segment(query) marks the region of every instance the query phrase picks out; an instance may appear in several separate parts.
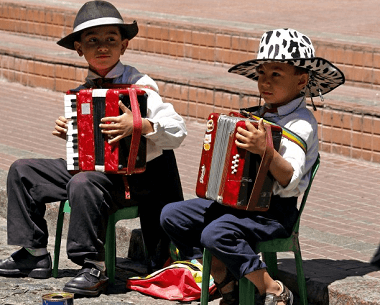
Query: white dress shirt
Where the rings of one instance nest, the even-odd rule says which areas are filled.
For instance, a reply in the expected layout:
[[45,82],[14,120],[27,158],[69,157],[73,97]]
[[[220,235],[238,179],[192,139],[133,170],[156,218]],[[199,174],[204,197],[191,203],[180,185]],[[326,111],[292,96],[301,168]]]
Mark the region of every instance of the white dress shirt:
[[295,143],[283,137],[282,137],[279,150],[279,154],[292,165],[294,171],[290,182],[286,187],[282,187],[278,182],[274,182],[273,194],[285,197],[300,196],[307,188],[309,181],[312,167],[318,155],[319,144],[318,139],[318,124],[314,116],[310,110],[306,108],[306,102],[304,97],[300,97],[283,106],[278,107],[278,113],[266,113],[263,117],[281,126],[288,128],[302,138],[307,143],[307,149],[306,156],[302,149]]

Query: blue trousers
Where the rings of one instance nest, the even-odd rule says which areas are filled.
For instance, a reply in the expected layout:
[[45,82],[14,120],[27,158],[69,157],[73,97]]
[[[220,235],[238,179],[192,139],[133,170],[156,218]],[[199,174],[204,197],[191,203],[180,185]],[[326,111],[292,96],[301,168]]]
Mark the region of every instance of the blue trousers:
[[265,263],[260,260],[260,256],[255,251],[255,246],[257,242],[290,236],[294,224],[298,215],[298,211],[296,207],[297,197],[283,198],[273,195],[270,209],[266,212],[248,212],[224,206],[216,202],[199,198],[173,203],[165,206],[162,211],[160,220],[162,228],[169,236],[179,251],[182,259],[194,259],[202,257],[204,248],[208,249],[215,257],[222,261],[235,277],[239,279],[249,273],[266,267]]

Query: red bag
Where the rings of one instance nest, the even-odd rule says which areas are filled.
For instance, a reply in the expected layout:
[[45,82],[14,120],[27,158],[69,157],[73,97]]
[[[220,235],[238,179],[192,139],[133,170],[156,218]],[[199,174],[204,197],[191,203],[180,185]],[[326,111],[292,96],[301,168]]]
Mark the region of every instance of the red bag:
[[[202,265],[195,260],[191,261],[192,262],[180,261],[175,262],[167,267],[157,271],[145,277],[134,277],[127,279],[126,286],[128,289],[138,291],[145,294],[169,300],[184,301],[191,301],[200,299],[201,292],[202,270]],[[209,291],[210,295],[217,291],[212,277],[210,277]]]

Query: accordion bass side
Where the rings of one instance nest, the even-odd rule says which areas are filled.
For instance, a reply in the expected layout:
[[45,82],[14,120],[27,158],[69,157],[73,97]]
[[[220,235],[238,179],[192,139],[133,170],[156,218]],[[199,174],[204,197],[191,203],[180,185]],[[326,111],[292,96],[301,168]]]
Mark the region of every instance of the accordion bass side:
[[[237,127],[241,127],[246,129],[245,121],[248,120],[240,117],[211,113],[207,122],[207,128],[205,133],[201,158],[196,187],[196,193],[198,197],[214,200],[224,205],[243,210],[258,211],[264,211],[268,210],[270,202],[274,180],[271,174],[267,171],[271,160],[265,165],[266,171],[262,169],[264,161],[260,156],[239,148],[235,144]],[[276,125],[274,126],[266,126],[267,136],[267,143],[272,145],[272,158],[274,149],[278,151],[282,134],[282,128]],[[250,121],[257,129],[258,121],[250,119]]]
[[113,144],[108,144],[108,136],[103,134],[99,126],[103,117],[119,116],[122,113],[118,105],[119,100],[132,111],[134,123],[138,123],[139,119],[141,124],[141,117],[146,117],[147,109],[147,94],[143,90],[124,85],[122,88],[114,89],[85,89],[74,92],[68,91],[64,97],[65,109],[65,117],[69,119],[66,145],[67,169],[74,172],[81,171],[99,171],[107,173],[126,174],[144,172],[146,163],[146,138],[138,134],[138,127],[136,133],[124,138]]

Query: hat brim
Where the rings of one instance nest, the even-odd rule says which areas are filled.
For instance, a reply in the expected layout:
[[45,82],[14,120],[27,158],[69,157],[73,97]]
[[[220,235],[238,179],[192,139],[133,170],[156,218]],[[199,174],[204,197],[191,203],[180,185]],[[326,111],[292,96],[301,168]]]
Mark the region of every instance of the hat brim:
[[[100,25],[115,25],[119,26],[119,27],[122,32],[122,36],[127,39],[130,40],[136,36],[138,32],[138,26],[136,21],[133,21],[133,23],[129,24],[112,23],[102,24]],[[75,41],[79,41],[81,33],[87,28],[81,30],[80,31],[74,32],[66,36],[57,42],[57,44],[61,46],[71,50],[75,50],[74,43]]]
[[342,71],[340,70],[326,59],[318,57],[312,57],[314,58],[302,59],[256,59],[237,64],[229,69],[228,72],[244,76],[250,79],[257,81],[258,77],[257,69],[261,64],[277,62],[290,64],[311,71],[309,82],[309,89],[306,89],[304,93],[308,97],[313,97],[325,94],[331,91],[345,82],[345,77]]

